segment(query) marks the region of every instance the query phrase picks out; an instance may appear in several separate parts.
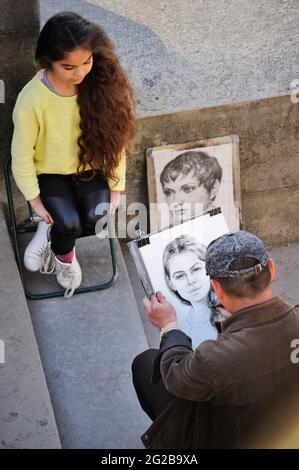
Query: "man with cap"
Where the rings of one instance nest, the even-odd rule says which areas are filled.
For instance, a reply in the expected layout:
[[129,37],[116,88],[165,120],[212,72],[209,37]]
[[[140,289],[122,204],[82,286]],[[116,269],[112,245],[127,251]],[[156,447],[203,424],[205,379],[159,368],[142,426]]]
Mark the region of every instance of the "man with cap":
[[292,345],[299,336],[299,306],[292,307],[281,298],[272,296],[272,282],[275,278],[275,266],[262,241],[254,235],[244,230],[223,235],[209,244],[206,256],[206,272],[217,295],[221,311],[226,313],[226,317],[218,326],[219,335],[216,340],[209,340],[202,343],[193,351],[190,338],[178,328],[176,321],[176,311],[160,292],[150,300],[144,298],[144,305],[150,322],[161,330],[160,350],[151,349],[137,356],[132,363],[133,381],[141,406],[154,422],[142,437],[145,448],[228,448],[251,447],[280,447],[290,433],[294,431],[299,417],[298,395],[299,385],[299,361],[292,360]]

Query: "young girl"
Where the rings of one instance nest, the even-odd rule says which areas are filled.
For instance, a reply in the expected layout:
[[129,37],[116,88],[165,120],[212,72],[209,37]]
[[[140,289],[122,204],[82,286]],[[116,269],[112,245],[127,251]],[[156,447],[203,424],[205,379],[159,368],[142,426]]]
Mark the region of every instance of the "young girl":
[[75,242],[78,236],[95,234],[95,224],[101,216],[96,214],[96,207],[101,203],[110,202],[110,212],[114,212],[118,206],[120,193],[125,187],[125,153],[135,134],[135,125],[132,87],[114,52],[112,44],[103,30],[93,23],[72,12],[62,12],[49,19],[42,29],[38,41],[35,59],[43,67],[20,92],[13,112],[14,132],[12,143],[12,171],[16,183],[35,213],[43,219],[38,225],[37,232],[25,250],[24,263],[29,271],[55,272],[58,283],[66,289],[65,297],[70,297],[81,282],[81,270],[76,257]]

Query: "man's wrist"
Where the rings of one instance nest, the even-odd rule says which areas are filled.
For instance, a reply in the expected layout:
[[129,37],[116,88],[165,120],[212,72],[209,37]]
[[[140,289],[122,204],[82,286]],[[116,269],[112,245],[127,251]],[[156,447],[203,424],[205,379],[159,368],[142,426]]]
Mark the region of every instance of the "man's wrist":
[[172,321],[163,326],[160,330],[160,339],[162,339],[163,335],[164,335],[169,331],[173,330],[174,329],[178,329],[178,326],[177,321]]

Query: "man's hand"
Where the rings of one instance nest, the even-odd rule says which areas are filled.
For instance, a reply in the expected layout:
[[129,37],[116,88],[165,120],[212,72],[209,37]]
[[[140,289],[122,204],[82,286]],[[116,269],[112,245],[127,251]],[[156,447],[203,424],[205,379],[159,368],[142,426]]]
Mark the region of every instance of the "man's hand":
[[160,329],[164,327],[168,323],[176,321],[176,313],[174,307],[169,303],[161,292],[158,292],[156,295],[152,296],[151,300],[147,299],[146,297],[142,300],[146,311],[148,320],[155,326]]

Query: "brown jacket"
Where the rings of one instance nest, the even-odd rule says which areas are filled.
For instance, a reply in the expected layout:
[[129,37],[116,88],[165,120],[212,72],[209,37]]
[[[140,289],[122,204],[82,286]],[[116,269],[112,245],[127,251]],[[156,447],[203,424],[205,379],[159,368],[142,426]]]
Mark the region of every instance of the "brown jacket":
[[[299,394],[299,364],[291,361],[292,341],[299,338],[299,306],[294,307],[284,302],[279,296],[251,307],[240,310],[221,324],[221,331],[217,339],[205,341],[193,353],[190,338],[179,330],[172,330],[163,336],[153,375],[153,382],[159,380],[161,373],[166,388],[176,397],[141,438],[146,448],[226,448],[249,447],[276,447],[281,442],[276,432],[290,429],[292,418],[296,413],[294,399],[295,393]],[[299,422],[298,414],[293,425]]]

